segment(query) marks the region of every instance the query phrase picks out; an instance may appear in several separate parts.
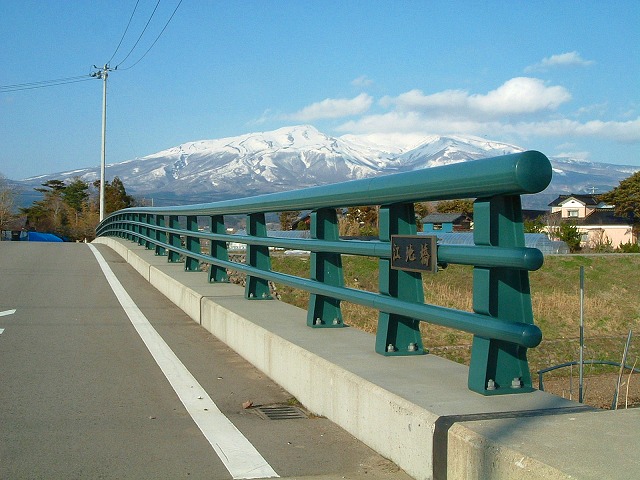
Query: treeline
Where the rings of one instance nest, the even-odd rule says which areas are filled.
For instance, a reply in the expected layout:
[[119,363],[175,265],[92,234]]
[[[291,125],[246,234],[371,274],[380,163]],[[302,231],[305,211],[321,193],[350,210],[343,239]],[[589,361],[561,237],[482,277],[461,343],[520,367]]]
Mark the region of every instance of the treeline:
[[[99,222],[99,197],[100,181],[95,181],[91,185],[81,179],[77,178],[69,183],[58,180],[50,180],[42,184],[41,188],[34,188],[43,195],[42,199],[34,202],[31,206],[19,209],[21,213],[26,219],[26,229],[55,234],[68,241],[86,240],[91,241],[95,236],[95,229]],[[123,182],[116,176],[112,182],[105,182],[105,215],[121,209],[134,206],[134,198],[127,194]]]
[[[376,206],[359,206],[355,207],[349,207],[341,211],[338,218],[339,230],[339,236],[377,236],[379,232],[378,218],[380,209]],[[415,203],[414,208],[418,230],[422,227],[421,219],[432,213],[457,213],[471,216],[473,212],[473,199],[455,199],[436,202],[427,202]],[[309,230],[309,222],[300,220],[301,211],[285,211],[280,214],[279,219],[282,230]]]

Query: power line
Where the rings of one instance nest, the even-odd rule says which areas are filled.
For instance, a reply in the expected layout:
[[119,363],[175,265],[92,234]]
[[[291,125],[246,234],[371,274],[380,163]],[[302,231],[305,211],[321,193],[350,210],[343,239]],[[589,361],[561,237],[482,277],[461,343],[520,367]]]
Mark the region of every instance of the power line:
[[[154,46],[160,38],[168,26],[181,4],[183,0],[180,0],[166,23],[154,41],[151,45],[139,59],[134,63],[128,67],[121,70],[127,70],[132,68],[140,62],[149,52]],[[124,62],[124,61],[119,64]]]
[[[0,93],[5,93],[43,88],[65,85],[87,81],[100,76],[93,73],[93,74],[69,77],[17,84],[0,85]],[[112,70],[109,66],[111,60],[115,57],[121,46],[128,31],[140,1],[141,0],[137,0],[136,4],[123,34],[113,54],[109,60],[105,65],[106,71],[115,70],[127,60],[135,50],[147,29],[159,6],[160,0],[158,0],[144,28],[133,46],[123,60],[116,65]],[[160,32],[150,46],[136,62],[121,70],[127,70],[132,68],[145,58],[161,37],[165,31],[181,5],[183,0],[180,0],[174,9],[171,15]]]
[[126,61],[135,49],[140,41],[145,32],[149,25],[159,5],[160,1],[161,0],[158,0],[155,6],[153,11],[150,16],[145,26],[142,31],[137,40],[129,52],[122,61],[117,64],[115,68],[116,68]]
[[127,25],[118,45],[115,50],[111,57],[106,64],[110,64],[113,59],[117,53],[126,35],[132,20],[134,16],[138,6],[140,0],[137,0],[133,11],[131,15]]
[[50,87],[75,83],[91,80],[92,79],[90,75],[81,75],[83,76],[78,76],[32,82],[19,84],[5,85],[0,86],[0,93],[34,89]]

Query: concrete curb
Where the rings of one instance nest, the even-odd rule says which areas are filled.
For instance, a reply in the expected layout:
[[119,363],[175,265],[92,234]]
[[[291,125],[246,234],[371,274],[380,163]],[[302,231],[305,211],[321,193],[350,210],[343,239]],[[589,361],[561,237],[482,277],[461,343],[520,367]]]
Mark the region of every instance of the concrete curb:
[[[562,424],[565,432],[571,433],[576,426],[589,425],[590,432],[607,426],[601,412],[593,412],[578,404],[538,391],[528,394],[483,397],[466,389],[468,367],[431,355],[415,357],[384,357],[374,353],[374,336],[351,328],[335,329],[314,329],[306,327],[306,312],[282,302],[244,299],[244,290],[237,285],[208,283],[203,273],[184,272],[182,264],[168,264],[166,259],[134,243],[114,238],[99,238],[93,241],[113,248],[147,280],[192,318],[287,390],[312,412],[328,418],[384,456],[393,461],[416,479],[509,478],[634,478],[640,467],[633,445],[638,445],[640,429],[634,427],[636,435],[623,445],[596,445],[582,442],[581,447],[593,460],[592,476],[566,454],[545,459],[545,445],[554,439],[547,433],[556,424]],[[626,414],[627,421],[640,426],[639,412]],[[631,463],[613,476],[608,466],[618,467],[621,462]]]

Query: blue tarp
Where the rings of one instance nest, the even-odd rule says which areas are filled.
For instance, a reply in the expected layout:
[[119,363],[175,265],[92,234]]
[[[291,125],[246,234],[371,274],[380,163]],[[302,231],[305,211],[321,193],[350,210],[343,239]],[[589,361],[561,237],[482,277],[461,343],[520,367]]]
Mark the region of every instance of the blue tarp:
[[54,234],[34,232],[28,232],[28,236],[27,241],[50,242],[63,242],[63,240],[55,235]]

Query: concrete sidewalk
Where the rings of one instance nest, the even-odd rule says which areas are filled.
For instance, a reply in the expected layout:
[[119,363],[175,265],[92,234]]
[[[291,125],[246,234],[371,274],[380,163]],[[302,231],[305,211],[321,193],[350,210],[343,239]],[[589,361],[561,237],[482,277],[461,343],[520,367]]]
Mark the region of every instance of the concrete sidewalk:
[[147,280],[181,308],[195,321],[211,332],[291,393],[310,411],[328,418],[418,479],[497,478],[513,479],[610,478],[638,478],[640,462],[636,447],[640,438],[640,410],[609,412],[596,411],[573,402],[539,391],[527,394],[486,397],[467,390],[468,367],[431,355],[408,357],[383,357],[374,352],[374,336],[354,329],[314,329],[306,327],[306,311],[277,301],[245,300],[242,287],[228,284],[208,284],[205,273],[184,272],[182,264],[168,264],[166,259],[131,242],[112,238],[99,238],[95,242],[111,246]]

